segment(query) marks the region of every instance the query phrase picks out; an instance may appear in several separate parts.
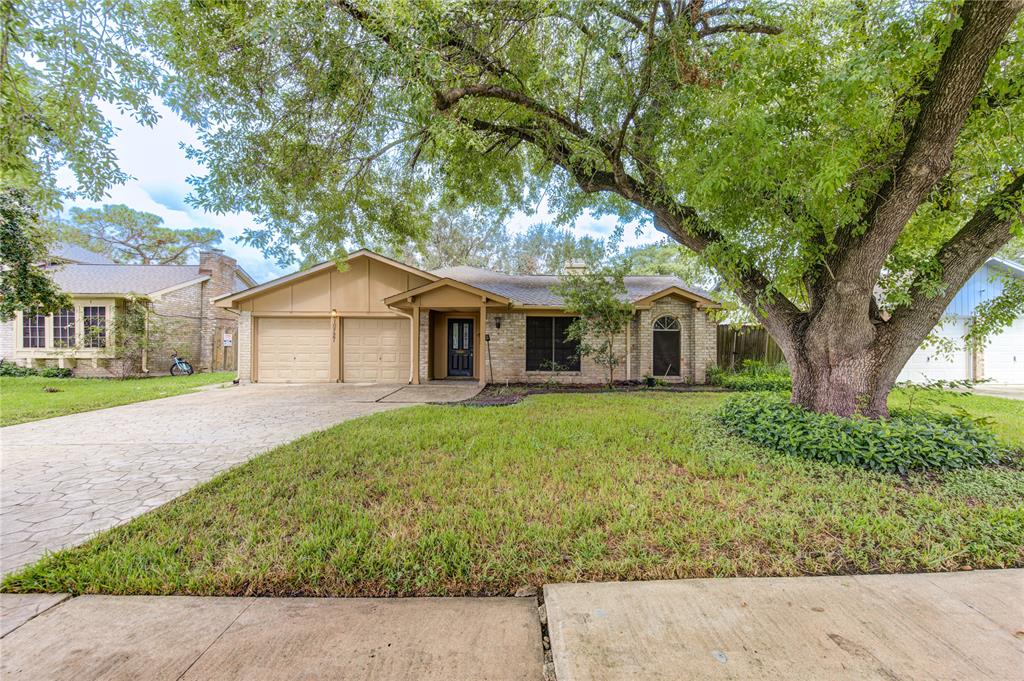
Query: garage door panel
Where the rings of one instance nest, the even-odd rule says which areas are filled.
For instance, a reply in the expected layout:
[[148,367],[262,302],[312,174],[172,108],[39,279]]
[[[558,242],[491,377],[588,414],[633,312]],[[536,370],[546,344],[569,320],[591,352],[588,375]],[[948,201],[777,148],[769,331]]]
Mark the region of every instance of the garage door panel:
[[410,321],[402,319],[347,318],[344,321],[343,350],[343,381],[348,382],[376,382],[399,383],[408,381],[411,357],[409,349]]
[[1005,384],[1024,384],[1024,318],[1019,318],[1013,324],[991,339],[984,351],[984,372],[986,377],[994,383]]
[[258,381],[263,382],[326,382],[330,380],[331,319],[322,318],[261,318],[258,323]]
[[951,339],[958,343],[958,347],[951,353],[944,352],[940,349],[932,347],[924,347],[918,348],[898,376],[897,381],[911,381],[917,383],[939,380],[964,380],[969,378],[969,352],[963,345],[963,338],[966,331],[965,322],[961,319],[949,319],[933,331],[934,335],[942,338]]

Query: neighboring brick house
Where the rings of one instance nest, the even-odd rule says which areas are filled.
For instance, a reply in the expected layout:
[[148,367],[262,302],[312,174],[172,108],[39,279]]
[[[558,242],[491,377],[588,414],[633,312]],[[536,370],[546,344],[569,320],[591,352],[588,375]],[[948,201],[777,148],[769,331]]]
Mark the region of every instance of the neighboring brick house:
[[[468,378],[482,383],[548,381],[595,383],[606,380],[605,369],[588,358],[576,358],[576,345],[564,339],[564,330],[572,320],[552,288],[559,277],[547,275],[518,276],[469,267],[455,267],[426,272],[365,250],[350,254],[342,271],[331,261],[216,300],[216,305],[239,312],[238,373],[241,381],[294,382],[418,383],[436,379]],[[626,276],[627,297],[637,310],[632,321],[616,343],[619,355],[630,358],[615,370],[617,380],[637,380],[649,374],[671,381],[705,383],[707,369],[716,361],[716,324],[707,313],[721,306],[707,293],[668,276]]]
[[19,312],[13,320],[0,324],[0,358],[24,366],[59,366],[69,368],[78,376],[110,376],[117,339],[110,333],[115,315],[124,310],[125,300],[141,297],[148,300],[152,328],[161,330],[159,344],[148,349],[142,362],[135,370],[146,373],[166,373],[171,363],[171,354],[175,349],[199,371],[219,368],[221,357],[214,355],[222,344],[222,333],[236,334],[238,315],[212,304],[212,299],[255,285],[255,281],[240,268],[235,260],[216,249],[200,252],[198,265],[127,265],[114,263],[102,255],[68,244],[59,244],[53,249],[50,261],[44,265],[57,285],[72,297],[73,305],[55,315],[27,316]]

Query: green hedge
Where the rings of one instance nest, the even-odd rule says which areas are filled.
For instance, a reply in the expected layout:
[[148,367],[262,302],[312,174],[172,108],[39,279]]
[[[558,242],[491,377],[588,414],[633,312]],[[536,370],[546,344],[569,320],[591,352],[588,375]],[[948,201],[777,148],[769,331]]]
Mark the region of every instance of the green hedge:
[[7,362],[0,362],[0,376],[22,377],[31,376],[39,376],[47,378],[67,378],[72,376],[72,371],[66,368],[52,367],[45,367],[41,369],[36,369],[27,367],[23,367]]
[[987,428],[963,417],[929,412],[894,412],[890,420],[876,420],[859,417],[846,418],[815,413],[789,403],[787,396],[779,393],[753,393],[730,397],[718,411],[718,418],[731,432],[752,441],[788,454],[835,463],[856,465],[874,471],[905,473],[912,470],[952,470],[1000,463],[1011,454]]

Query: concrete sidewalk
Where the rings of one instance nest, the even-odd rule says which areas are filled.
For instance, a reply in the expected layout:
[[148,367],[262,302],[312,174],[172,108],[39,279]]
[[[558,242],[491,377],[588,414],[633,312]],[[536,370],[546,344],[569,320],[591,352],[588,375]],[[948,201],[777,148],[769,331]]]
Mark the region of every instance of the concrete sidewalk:
[[696,680],[737,679],[929,681],[942,679],[1016,681],[1024,678],[1024,569],[932,574],[740,579],[706,579],[653,582],[548,585],[543,589],[557,681],[648,679]]
[[[540,623],[534,598],[421,598],[393,599],[158,597],[81,596],[58,603],[18,626],[0,640],[0,679],[90,681],[206,679],[252,681],[290,679],[457,680],[461,679],[540,680],[543,666]],[[33,610],[22,595],[21,615]],[[1,594],[0,601],[8,612],[15,608],[2,602],[15,595]]]
[[[550,585],[544,588],[546,617],[557,681],[726,679],[930,681],[938,679],[1019,681],[1024,678],[1024,569],[936,574],[744,579],[705,579],[659,582]],[[461,680],[541,680],[545,675],[541,622],[535,598],[412,598],[402,599],[134,597],[0,594],[0,678],[44,680],[213,679],[256,681],[286,679]]]

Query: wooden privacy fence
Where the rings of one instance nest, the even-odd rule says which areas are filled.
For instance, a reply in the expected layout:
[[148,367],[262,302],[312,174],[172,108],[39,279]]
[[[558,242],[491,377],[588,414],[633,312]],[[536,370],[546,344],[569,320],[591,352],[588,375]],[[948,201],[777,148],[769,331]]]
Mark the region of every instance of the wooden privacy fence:
[[772,364],[783,363],[785,359],[779,347],[762,326],[752,324],[739,326],[727,324],[720,324],[717,329],[717,365],[723,369],[732,370],[741,368],[744,360],[757,360]]
[[229,371],[237,369],[237,343],[238,337],[237,330],[233,327],[218,326],[212,340],[212,360],[211,371]]

